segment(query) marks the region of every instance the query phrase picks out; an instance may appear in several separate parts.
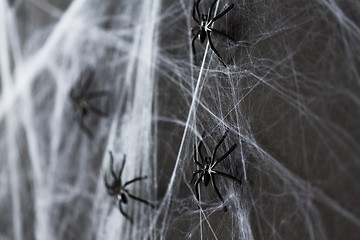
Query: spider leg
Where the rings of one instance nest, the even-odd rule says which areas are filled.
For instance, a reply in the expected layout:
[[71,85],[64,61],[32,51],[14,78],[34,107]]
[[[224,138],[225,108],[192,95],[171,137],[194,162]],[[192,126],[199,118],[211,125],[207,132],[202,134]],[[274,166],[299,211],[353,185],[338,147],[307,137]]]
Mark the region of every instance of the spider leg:
[[201,150],[203,144],[203,140],[201,140],[198,145],[198,152],[200,156],[202,162],[204,165],[204,159],[202,155]]
[[209,41],[210,46],[211,48],[217,56],[222,64],[226,67],[226,65],[219,53],[216,49],[212,42],[211,35],[210,36],[210,31],[207,32],[207,33]]
[[214,169],[215,167],[215,166],[223,160],[230,154],[233,152],[237,145],[235,143],[224,155],[217,160],[213,166]]
[[104,174],[104,179],[105,185],[108,189],[110,186],[107,181],[106,171]]
[[201,168],[202,168],[202,164],[201,166],[200,162],[198,162],[197,157],[196,146],[194,143],[194,161],[196,164],[197,165]]
[[129,181],[124,184],[124,188],[128,185],[137,181],[143,180],[147,179],[147,176],[143,176],[145,177],[138,177],[133,179]]
[[105,171],[104,175],[104,179],[105,185],[107,189],[107,192],[111,187],[108,182],[107,180],[107,176]]
[[230,179],[239,183],[240,184],[242,183],[241,180],[239,180],[233,176],[219,171],[215,171],[215,173],[219,175]]
[[199,1],[194,0],[196,1],[196,10],[198,15],[198,18],[201,19],[201,16],[199,10],[199,5],[201,0],[197,0]]
[[197,12],[199,16],[199,11],[196,4],[198,3],[195,1],[194,4],[193,8],[192,17],[196,23],[197,22],[200,26],[200,22],[199,19],[196,18],[196,12]]
[[222,17],[230,11],[234,6],[234,4],[229,5],[223,12],[222,12],[216,16],[211,20],[209,25],[210,25],[217,20]]
[[113,165],[113,156],[111,151],[109,151],[110,159],[110,168],[111,174],[113,177],[116,182],[118,179],[116,176],[116,175]]
[[148,205],[152,207],[152,208],[156,207],[154,205],[146,200],[142,199],[131,194],[127,191],[126,191],[129,197],[135,200],[139,201]]
[[124,153],[123,161],[119,172],[118,177],[119,181],[121,181],[121,178],[125,163],[126,163],[126,156]]
[[121,201],[118,201],[118,207],[122,215],[132,223],[130,224],[133,224],[133,220],[124,212],[121,205]]
[[[214,1],[211,6],[208,13],[208,18],[210,19],[212,15],[214,7],[218,0],[214,0]],[[212,21],[211,22],[212,24]]]
[[192,180],[191,178],[190,185],[192,183],[196,176],[196,174],[198,174],[202,172],[202,170],[198,170],[194,172],[193,173]]
[[197,31],[199,32],[200,31],[200,27],[198,26],[194,26],[196,27],[192,27],[191,30],[191,35],[194,36],[198,33],[194,34],[195,31]]
[[219,191],[216,185],[214,176],[212,174],[211,176],[212,184],[215,191],[217,195],[222,202],[223,204],[224,212],[228,211],[227,210],[227,208],[225,204],[224,200]]
[[107,114],[105,111],[103,111],[100,109],[89,103],[88,102],[89,109],[93,112],[101,117],[106,117],[108,116],[108,112]]
[[88,90],[94,79],[94,74],[95,74],[93,69],[89,69],[85,70],[81,75],[81,78],[84,79],[85,79],[83,83],[81,89],[82,87],[82,92],[86,92]]
[[195,195],[198,202],[199,200],[199,184],[204,174],[201,174],[197,180],[194,185],[195,193]]
[[192,47],[193,55],[195,59],[195,63],[196,61],[196,55],[195,42],[199,35],[200,34],[200,30],[198,30],[198,31],[194,36],[192,40]]
[[213,155],[211,162],[211,166],[212,165],[214,160],[215,160],[216,156],[216,153],[219,147],[223,142],[227,135],[228,130],[226,130],[224,135],[223,136],[219,141],[214,150]]
[[73,87],[70,91],[69,95],[71,100],[74,102],[76,102],[77,95],[76,92],[75,88]]
[[93,139],[93,135],[91,131],[85,124],[83,121],[83,120],[79,115],[76,119],[76,121],[77,121],[79,125],[81,130],[91,139]]
[[222,36],[227,38],[233,41],[236,41],[234,38],[225,33],[212,28],[210,28],[211,31],[217,34],[222,35]]
[[110,94],[110,92],[108,91],[102,90],[104,91],[101,91],[91,92],[87,94],[87,97],[90,101],[90,99],[102,97],[109,96]]

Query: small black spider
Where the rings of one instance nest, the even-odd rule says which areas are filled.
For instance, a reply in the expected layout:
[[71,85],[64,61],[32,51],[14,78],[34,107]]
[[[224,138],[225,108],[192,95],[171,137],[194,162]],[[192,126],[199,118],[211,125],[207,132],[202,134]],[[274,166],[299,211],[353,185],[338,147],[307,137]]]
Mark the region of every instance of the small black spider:
[[118,203],[118,207],[122,215],[132,223],[133,223],[133,220],[123,211],[121,203],[122,204],[127,204],[128,202],[128,197],[146,204],[154,208],[154,205],[145,200],[135,196],[130,193],[129,192],[126,188],[128,185],[137,181],[143,180],[147,178],[147,176],[142,177],[138,177],[124,183],[123,185],[121,178],[124,167],[126,160],[126,155],[124,155],[123,161],[119,172],[117,176],[113,167],[113,157],[112,152],[109,152],[110,156],[110,171],[113,178],[113,181],[110,185],[107,181],[107,177],[105,172],[104,176],[104,180],[107,191],[110,196],[115,197],[115,199]]
[[107,91],[97,91],[87,92],[94,78],[94,70],[88,70],[83,73],[81,78],[84,82],[77,90],[77,87],[73,87],[70,92],[70,99],[71,99],[75,109],[75,118],[78,123],[80,127],[89,138],[93,138],[93,134],[90,129],[86,126],[84,122],[84,118],[91,112],[101,117],[106,117],[109,115],[104,111],[91,104],[90,101],[94,99],[104,97],[108,97],[110,93]]
[[193,12],[192,16],[194,20],[198,25],[191,30],[193,31],[197,31],[192,41],[192,48],[194,57],[196,57],[195,41],[198,39],[200,40],[200,43],[204,43],[207,37],[211,48],[218,57],[222,64],[226,66],[222,58],[212,42],[211,35],[212,32],[216,33],[232,40],[235,41],[235,39],[225,33],[215,29],[211,27],[213,23],[222,17],[230,11],[234,6],[234,4],[229,5],[226,9],[216,16],[212,18],[211,17],[213,14],[213,10],[215,5],[218,0],[215,0],[212,4],[207,14],[200,14],[199,8],[199,4],[201,0],[195,0],[194,5]]
[[[199,174],[198,178],[195,183],[194,186],[196,198],[199,202],[199,183],[202,181],[205,187],[209,184],[210,180],[215,191],[217,195],[222,202],[224,206],[223,207],[225,212],[227,211],[227,207],[225,205],[224,200],[219,191],[216,185],[215,176],[218,175],[228,178],[237,182],[241,184],[241,181],[234,177],[221,171],[215,170],[215,167],[222,161],[231,153],[233,152],[236,147],[236,144],[232,145],[232,146],[224,155],[219,158],[216,157],[217,150],[224,140],[227,135],[228,129],[223,136],[219,141],[216,146],[214,150],[212,158],[210,157],[203,157],[201,151],[201,150],[203,144],[203,140],[201,140],[196,151],[196,146],[194,143],[194,160],[195,164],[199,167],[199,170],[193,172],[192,180],[189,182],[192,183],[195,178],[197,174]],[[201,162],[199,162],[197,157],[198,153],[200,156]]]

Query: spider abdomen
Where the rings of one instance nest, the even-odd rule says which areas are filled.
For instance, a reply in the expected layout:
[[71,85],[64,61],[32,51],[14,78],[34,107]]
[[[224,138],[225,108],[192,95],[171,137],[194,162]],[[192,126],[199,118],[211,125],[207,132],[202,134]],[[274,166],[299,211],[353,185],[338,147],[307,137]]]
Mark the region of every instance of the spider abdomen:
[[81,109],[81,116],[87,116],[88,112],[87,108],[83,107]]
[[205,187],[206,186],[209,184],[210,180],[210,175],[207,171],[206,173],[205,171],[203,179]]
[[124,202],[122,203],[127,204],[128,201],[126,195],[123,193],[122,193],[118,196],[120,197],[119,201]]
[[200,33],[199,38],[200,36],[200,42],[203,43],[205,42],[206,38],[206,34],[207,34],[205,30],[201,30]]

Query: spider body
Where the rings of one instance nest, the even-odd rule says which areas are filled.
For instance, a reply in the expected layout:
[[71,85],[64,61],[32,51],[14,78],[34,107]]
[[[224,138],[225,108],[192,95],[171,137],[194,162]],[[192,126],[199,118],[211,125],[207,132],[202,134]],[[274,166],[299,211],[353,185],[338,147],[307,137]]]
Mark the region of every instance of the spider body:
[[204,168],[202,170],[202,181],[204,182],[204,186],[207,186],[209,183],[211,178],[211,174],[212,174],[216,173],[212,170],[211,165],[211,158],[209,157],[205,157],[204,160]]
[[87,116],[89,111],[89,105],[86,99],[85,94],[81,93],[83,94],[77,95],[74,90],[73,88],[70,94],[70,96],[76,108],[77,109],[75,114],[82,118],[83,117]]
[[88,90],[93,80],[94,71],[89,70],[84,73],[82,77],[86,81],[78,88],[72,88],[70,92],[70,98],[72,102],[75,109],[75,114],[74,112],[75,119],[78,123],[80,127],[83,131],[89,138],[93,138],[93,134],[90,129],[86,126],[84,122],[84,118],[90,114],[88,113],[93,113],[101,117],[106,117],[109,115],[105,111],[101,110],[91,103],[91,100],[104,97],[108,97],[110,93],[107,91],[95,91],[89,92]]
[[222,58],[217,50],[214,45],[211,38],[211,33],[216,33],[234,41],[236,41],[232,37],[221,31],[215,29],[211,27],[213,23],[222,17],[230,11],[234,6],[234,4],[229,5],[226,9],[216,16],[212,18],[211,17],[213,14],[213,10],[215,5],[218,0],[215,0],[212,4],[207,14],[200,14],[199,8],[199,4],[201,0],[198,0],[194,2],[193,12],[192,16],[194,20],[198,25],[191,30],[196,32],[192,40],[192,48],[194,57],[196,57],[195,41],[198,39],[200,40],[200,43],[204,43],[207,37],[209,41],[210,47],[218,57],[222,64],[226,66]]
[[[231,148],[222,156],[219,158],[216,157],[217,150],[223,142],[227,135],[227,130],[221,139],[220,139],[215,148],[212,157],[206,157],[204,158],[201,152],[202,147],[203,143],[202,139],[196,149],[196,145],[194,145],[194,161],[196,165],[200,168],[193,173],[192,179],[190,182],[192,183],[194,179],[198,176],[197,180],[195,182],[194,186],[196,199],[199,201],[199,185],[202,181],[205,187],[209,185],[210,181],[211,181],[213,187],[217,195],[222,202],[224,206],[223,207],[225,212],[228,210],[224,203],[224,200],[219,191],[216,185],[215,175],[219,175],[237,182],[240,184],[242,182],[233,176],[215,169],[218,164],[229,156],[233,152],[236,147],[236,144],[233,144]],[[198,161],[198,154],[200,157],[200,161]]]
[[200,24],[198,38],[199,38],[201,43],[204,43],[206,39],[207,33],[209,31],[211,31],[211,29],[209,29],[209,27],[207,23],[208,23],[208,16],[206,14],[202,14],[202,20]]
[[109,195],[116,198],[116,200],[123,202],[125,204],[127,204],[128,201],[126,195],[126,191],[121,182],[121,180],[119,181],[114,180],[112,184],[110,184],[108,183],[106,177],[105,180],[105,184],[107,188],[107,191]]
[[113,179],[112,183],[108,183],[106,174],[104,174],[104,180],[107,191],[108,194],[112,197],[114,197],[118,204],[119,211],[120,211],[122,215],[132,223],[133,223],[133,221],[124,211],[122,207],[122,204],[127,204],[129,198],[139,201],[148,205],[154,208],[154,205],[150,203],[146,200],[142,199],[131,194],[126,188],[128,185],[137,181],[143,180],[147,178],[147,176],[141,177],[137,177],[131,180],[126,182],[123,184],[121,179],[124,166],[126,161],[126,157],[124,154],[124,158],[119,172],[117,175],[113,167],[113,156],[111,152],[109,152],[110,156],[110,171],[113,178]]

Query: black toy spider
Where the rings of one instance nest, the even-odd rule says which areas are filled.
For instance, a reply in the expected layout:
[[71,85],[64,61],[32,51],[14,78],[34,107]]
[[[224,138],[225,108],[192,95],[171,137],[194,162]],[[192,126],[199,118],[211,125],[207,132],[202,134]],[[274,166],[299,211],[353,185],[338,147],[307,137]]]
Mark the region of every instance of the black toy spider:
[[81,79],[85,79],[83,84],[79,87],[79,91],[77,88],[73,87],[70,92],[70,97],[73,103],[75,109],[75,118],[78,123],[80,127],[89,138],[93,138],[93,135],[90,129],[86,126],[84,122],[84,118],[91,112],[101,117],[107,117],[108,115],[106,112],[96,107],[89,102],[93,99],[104,97],[108,97],[110,93],[107,91],[99,91],[87,92],[94,78],[94,70],[88,70],[83,73]]
[[118,203],[118,207],[122,215],[132,223],[133,223],[133,220],[123,211],[121,203],[126,204],[128,203],[128,197],[146,204],[154,208],[154,205],[145,200],[135,196],[130,193],[129,192],[126,188],[128,185],[137,181],[143,180],[147,178],[147,176],[142,177],[138,177],[124,183],[123,185],[121,178],[124,167],[126,161],[126,157],[124,154],[122,165],[118,174],[117,176],[113,167],[113,157],[112,152],[109,152],[110,156],[110,171],[113,178],[113,181],[110,185],[107,181],[107,177],[105,172],[104,176],[104,180],[107,191],[110,196],[115,197],[115,199]]
[[[194,5],[193,12],[192,16],[194,21],[199,25],[191,29],[193,31],[197,31],[192,41],[192,47],[194,58],[196,55],[195,42],[197,38],[201,41],[199,42],[203,44],[207,37],[209,39],[209,43],[211,48],[218,57],[222,64],[226,66],[222,58],[219,53],[216,49],[212,42],[211,35],[212,32],[216,33],[232,40],[235,41],[233,38],[225,33],[215,29],[211,27],[213,23],[222,17],[230,11],[234,6],[234,4],[229,5],[226,9],[216,16],[212,18],[214,7],[218,0],[215,0],[212,4],[207,14],[200,14],[199,8],[199,4],[201,0],[195,0]],[[196,16],[197,13],[197,18]]]
[[[224,155],[219,158],[216,158],[216,154],[219,147],[223,142],[226,136],[228,131],[227,130],[221,139],[220,139],[215,148],[212,157],[203,157],[201,151],[203,143],[202,139],[198,145],[197,151],[196,149],[196,145],[194,145],[194,160],[195,164],[199,167],[199,170],[193,172],[192,180],[189,182],[192,183],[198,173],[199,175],[194,185],[195,192],[197,200],[199,201],[199,183],[202,181],[204,184],[204,186],[207,186],[211,180],[214,189],[217,195],[222,202],[224,206],[223,207],[225,212],[228,210],[224,203],[224,200],[219,191],[216,185],[215,176],[218,175],[228,178],[237,182],[241,184],[241,181],[234,177],[221,171],[215,170],[215,167],[222,161],[231,153],[233,152],[236,147],[236,144],[232,145],[232,146]],[[197,152],[200,156],[201,162],[198,161],[197,156]]]

